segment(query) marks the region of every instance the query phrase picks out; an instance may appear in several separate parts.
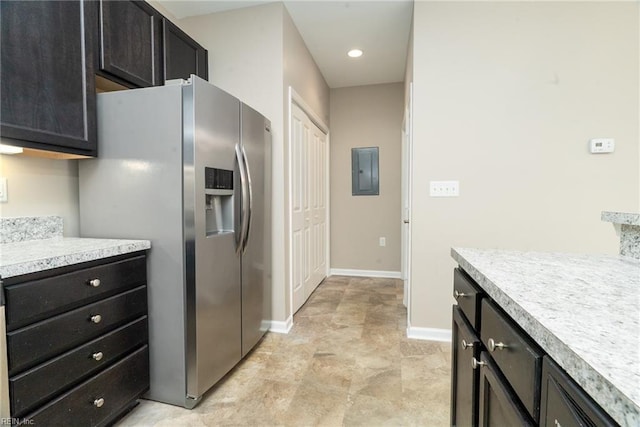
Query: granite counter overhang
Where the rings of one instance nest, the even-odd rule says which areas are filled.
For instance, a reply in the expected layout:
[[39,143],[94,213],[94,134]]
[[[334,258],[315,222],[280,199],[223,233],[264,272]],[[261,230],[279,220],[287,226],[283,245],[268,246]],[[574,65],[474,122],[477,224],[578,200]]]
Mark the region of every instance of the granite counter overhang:
[[465,271],[478,282],[481,287],[608,413],[623,426],[640,426],[640,261],[629,257],[620,256],[526,252],[461,248],[452,248],[451,255]]
[[150,242],[146,240],[97,239],[89,238],[76,238],[54,237],[55,238],[0,244],[0,278],[7,278],[80,263],[150,249]]

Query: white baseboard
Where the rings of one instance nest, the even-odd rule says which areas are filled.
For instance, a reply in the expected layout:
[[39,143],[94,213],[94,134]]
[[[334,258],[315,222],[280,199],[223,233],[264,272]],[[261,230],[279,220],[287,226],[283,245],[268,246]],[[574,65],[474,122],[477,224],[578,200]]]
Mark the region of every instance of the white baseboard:
[[401,279],[401,272],[397,271],[386,271],[366,270],[344,269],[338,269],[330,268],[330,275],[339,275],[346,276],[363,277],[386,278]]
[[452,331],[449,329],[427,328],[417,327],[412,327],[410,324],[407,329],[407,338],[425,340],[443,342],[451,342],[452,336]]
[[291,329],[293,325],[293,319],[291,315],[286,321],[278,321],[272,320],[269,322],[269,326],[268,331],[278,333],[288,334]]

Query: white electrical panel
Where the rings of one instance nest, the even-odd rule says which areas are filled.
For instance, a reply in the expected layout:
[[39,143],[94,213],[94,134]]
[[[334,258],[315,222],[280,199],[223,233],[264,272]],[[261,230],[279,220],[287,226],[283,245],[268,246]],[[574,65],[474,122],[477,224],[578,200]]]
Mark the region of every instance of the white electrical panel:
[[612,138],[595,138],[590,140],[590,152],[595,154],[606,153],[610,153],[614,151],[615,147],[615,140]]
[[430,197],[459,197],[459,181],[430,181]]

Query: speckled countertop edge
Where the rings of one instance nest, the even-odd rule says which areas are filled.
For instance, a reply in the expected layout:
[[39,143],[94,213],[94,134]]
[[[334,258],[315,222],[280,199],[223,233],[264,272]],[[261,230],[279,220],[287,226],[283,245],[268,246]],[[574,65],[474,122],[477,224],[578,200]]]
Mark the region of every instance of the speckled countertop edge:
[[615,212],[603,211],[601,214],[601,220],[617,224],[623,224],[640,226],[640,214],[629,213],[619,212]]
[[146,240],[96,239],[86,238],[72,238],[56,237],[49,239],[35,240],[3,244],[0,245],[0,277],[7,278],[80,263],[150,249],[150,242]]
[[63,236],[63,219],[59,216],[41,216],[39,217],[4,217],[0,218],[0,244],[4,244],[25,241],[46,239]]
[[[545,319],[538,320],[502,289],[501,283],[496,283],[464,257],[472,258],[473,251],[491,256],[503,253],[518,253],[514,251],[499,251],[462,248],[452,248],[451,255],[459,264],[487,293],[493,299],[589,394],[618,422],[624,426],[635,426],[640,425],[640,402],[635,391],[631,393],[636,399],[631,398],[579,355],[570,347],[544,325]],[[630,264],[633,268],[640,272],[640,262],[632,258],[620,256],[596,256],[592,258],[605,263],[609,260]],[[568,254],[545,254],[561,260],[562,256]],[[629,339],[637,341],[639,332],[635,331]],[[619,368],[633,370],[633,361],[630,365],[626,364]],[[640,289],[636,294],[636,302],[640,304]],[[640,283],[640,273],[632,279]],[[640,371],[640,363],[636,361],[636,371]],[[591,312],[588,316],[598,316],[598,314]],[[633,302],[633,294],[627,297]],[[519,253],[526,256],[533,253]],[[628,355],[633,360],[634,354]],[[624,387],[629,390],[628,384]],[[640,345],[635,346],[640,350]],[[574,319],[575,323],[580,319]],[[604,341],[601,345],[607,345]]]

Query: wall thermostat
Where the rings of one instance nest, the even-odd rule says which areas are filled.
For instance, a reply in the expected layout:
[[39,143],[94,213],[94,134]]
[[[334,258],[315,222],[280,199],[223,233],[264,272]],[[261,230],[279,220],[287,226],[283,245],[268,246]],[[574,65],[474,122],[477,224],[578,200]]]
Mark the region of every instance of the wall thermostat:
[[612,138],[595,138],[590,140],[590,152],[595,154],[606,153],[610,153],[614,151],[615,147],[615,140]]

